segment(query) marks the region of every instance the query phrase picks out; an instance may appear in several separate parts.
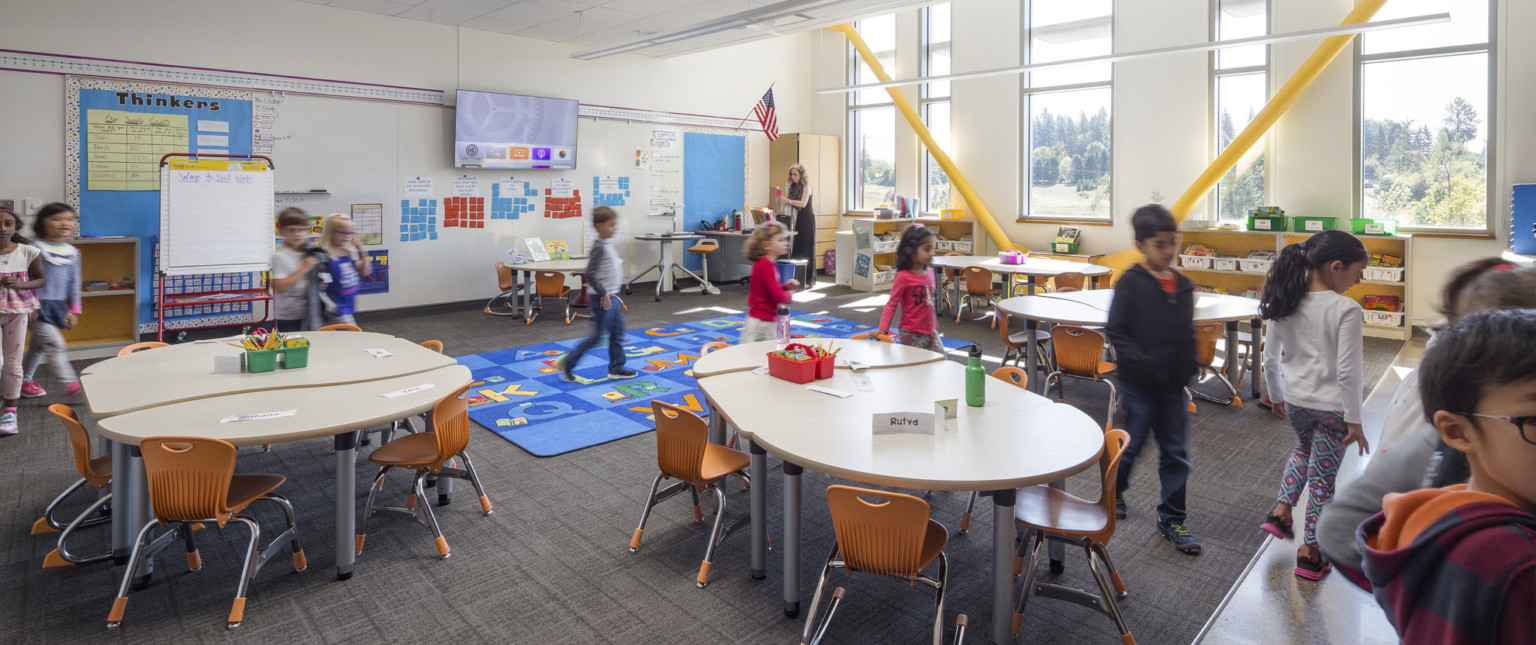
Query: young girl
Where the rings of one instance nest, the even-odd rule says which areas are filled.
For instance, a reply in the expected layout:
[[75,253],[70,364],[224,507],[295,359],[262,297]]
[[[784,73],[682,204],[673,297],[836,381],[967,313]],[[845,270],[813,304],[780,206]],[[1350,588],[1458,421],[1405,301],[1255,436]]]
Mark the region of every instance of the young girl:
[[1357,284],[1369,257],[1363,243],[1347,233],[1331,229],[1284,248],[1271,269],[1260,304],[1260,314],[1267,324],[1264,347],[1265,378],[1274,415],[1290,419],[1297,441],[1282,478],[1279,501],[1260,527],[1280,539],[1292,538],[1292,513],[1305,487],[1309,494],[1303,542],[1297,554],[1296,576],[1318,581],[1332,569],[1318,553],[1316,531],[1317,517],[1333,496],[1336,473],[1347,445],[1358,443],[1361,455],[1369,451],[1361,427],[1363,364],[1362,353],[1363,313],[1357,302],[1341,294]]
[[[781,206],[795,207],[795,218],[790,224],[796,232],[793,257],[807,260],[814,270],[815,243],[817,223],[811,200],[812,189],[808,183],[806,170],[803,165],[796,163],[788,169],[788,182],[785,193],[780,198]],[[808,279],[813,287],[815,283],[815,270],[808,271]]]
[[900,343],[941,353],[945,351],[936,333],[936,314],[933,304],[935,284],[929,265],[933,255],[933,233],[919,224],[914,224],[904,232],[898,246],[896,264],[897,274],[882,316],[879,333],[888,334],[890,323],[899,305],[902,311],[900,321]]
[[778,270],[775,261],[786,253],[789,247],[788,237],[783,225],[771,220],[756,227],[746,246],[745,255],[747,260],[753,262],[748,300],[749,312],[739,337],[740,344],[774,339],[777,310],[780,305],[788,305],[792,299],[792,292],[800,285],[794,278],[780,285]]
[[336,213],[326,217],[323,224],[322,246],[329,255],[327,271],[321,278],[327,282],[326,293],[334,305],[336,313],[327,320],[328,324],[355,324],[354,311],[356,295],[360,288],[361,277],[369,276],[370,265],[360,243],[355,239],[352,219],[348,215]]
[[73,397],[82,389],[67,355],[67,345],[60,330],[75,328],[81,310],[81,256],[79,250],[68,243],[78,226],[78,215],[69,205],[52,202],[39,209],[32,229],[37,238],[32,244],[39,250],[47,284],[35,293],[39,301],[38,315],[30,323],[31,343],[25,355],[23,384],[20,392],[23,397],[43,397],[47,392],[34,381],[34,375],[43,359],[48,357],[57,382],[63,386],[64,397]]
[[21,391],[23,348],[30,314],[38,310],[39,304],[34,291],[47,283],[38,248],[28,244],[18,231],[22,224],[20,217],[8,210],[0,209],[0,357],[3,361],[3,372],[0,376],[0,396],[3,400],[3,409],[0,413],[0,436],[13,435],[18,432],[16,404]]

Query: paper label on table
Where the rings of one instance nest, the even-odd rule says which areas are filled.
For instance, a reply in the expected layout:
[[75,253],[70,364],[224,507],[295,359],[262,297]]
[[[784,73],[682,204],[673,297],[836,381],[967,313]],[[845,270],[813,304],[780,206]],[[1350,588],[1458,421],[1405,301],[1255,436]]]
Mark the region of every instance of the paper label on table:
[[813,385],[811,385],[806,387],[807,390],[826,394],[841,398],[847,398],[853,396],[853,394],[836,389]]
[[862,370],[868,367],[860,361],[854,360],[847,360],[846,363],[850,370],[857,372]]
[[214,356],[214,373],[237,373],[241,371],[241,355],[234,356]]
[[936,418],[947,420],[956,418],[959,405],[958,399],[951,399],[939,400],[935,401],[935,409],[934,413]]
[[868,374],[863,372],[857,372],[852,375],[857,391],[864,392],[874,392],[875,390],[872,380]]
[[268,419],[294,416],[297,410],[286,410],[288,411],[262,413],[243,415],[228,416],[221,419],[220,423],[240,422],[254,420],[263,420]]
[[368,353],[376,358],[382,358],[395,355],[393,353],[381,348],[367,348],[366,350]]
[[752,370],[752,374],[765,375],[769,373],[769,368],[765,366],[761,367]]
[[394,398],[434,388],[436,384],[428,383],[394,392],[382,394],[385,398]]
[[932,435],[935,431],[935,414],[931,413],[911,412],[897,412],[895,413],[877,413],[873,415],[872,429],[874,434],[886,434],[903,433],[926,434]]

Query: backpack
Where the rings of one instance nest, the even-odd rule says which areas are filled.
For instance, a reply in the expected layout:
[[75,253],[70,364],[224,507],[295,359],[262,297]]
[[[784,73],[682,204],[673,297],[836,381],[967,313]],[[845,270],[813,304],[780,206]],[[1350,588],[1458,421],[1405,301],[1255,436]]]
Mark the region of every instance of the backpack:
[[824,266],[823,271],[826,276],[836,276],[836,260],[835,262],[836,252],[832,248],[824,252]]

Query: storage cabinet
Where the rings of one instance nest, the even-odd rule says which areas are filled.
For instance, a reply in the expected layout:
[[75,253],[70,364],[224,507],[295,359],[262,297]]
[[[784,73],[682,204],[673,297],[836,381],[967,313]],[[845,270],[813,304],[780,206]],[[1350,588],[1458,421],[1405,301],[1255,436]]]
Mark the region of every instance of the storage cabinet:
[[[913,224],[920,222],[939,233],[950,247],[945,249],[936,248],[934,253],[957,252],[969,254],[974,250],[974,220],[944,220],[934,217],[890,219],[852,218],[852,257],[845,261],[842,250],[838,255],[838,273],[843,274],[845,262],[851,271],[848,284],[856,290],[873,291],[889,288],[895,277],[894,270],[882,270],[882,267],[894,267],[900,234]],[[955,248],[964,235],[973,235],[969,248]],[[875,240],[876,234],[895,233],[886,241]]]
[[787,196],[788,169],[797,162],[805,167],[811,189],[811,205],[817,216],[817,236],[815,264],[817,270],[823,268],[825,252],[835,247],[834,237],[838,224],[838,216],[841,211],[840,166],[841,156],[838,136],[832,135],[787,133],[770,143],[770,172],[767,202],[778,211],[777,190],[783,190]]
[[[130,344],[138,340],[139,301],[138,290],[147,287],[136,283],[128,287],[114,290],[82,291],[82,313],[76,328],[61,331],[70,348],[79,348]],[[116,284],[138,279],[139,239],[123,237],[119,238],[84,238],[70,241],[81,253],[82,283],[101,282]]]

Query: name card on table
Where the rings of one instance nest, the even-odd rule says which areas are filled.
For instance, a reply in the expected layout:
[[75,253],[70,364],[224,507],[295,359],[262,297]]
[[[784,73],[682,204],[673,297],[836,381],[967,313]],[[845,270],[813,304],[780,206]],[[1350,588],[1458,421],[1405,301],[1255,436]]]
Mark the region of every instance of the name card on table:
[[878,413],[873,415],[872,430],[874,434],[912,433],[934,435],[939,428],[944,427],[946,420],[955,418],[958,402],[955,398],[935,402],[933,412],[908,412]]

